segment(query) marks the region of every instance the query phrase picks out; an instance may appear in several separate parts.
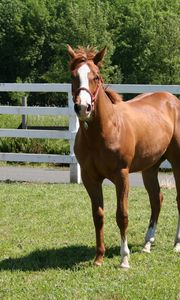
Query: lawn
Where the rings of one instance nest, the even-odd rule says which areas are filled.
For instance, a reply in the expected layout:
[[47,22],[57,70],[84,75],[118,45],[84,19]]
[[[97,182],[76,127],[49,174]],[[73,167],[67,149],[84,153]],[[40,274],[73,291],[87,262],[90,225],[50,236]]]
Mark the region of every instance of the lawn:
[[14,300],[31,299],[61,299],[74,300],[78,299],[121,300],[139,300],[144,299],[151,300],[180,300],[180,255],[173,252],[173,245],[177,222],[177,213],[174,189],[163,189],[165,199],[159,221],[155,243],[151,254],[142,254],[141,251],[149,219],[150,209],[148,200],[145,190],[141,188],[132,188],[130,192],[129,209],[129,244],[131,251],[131,269],[126,271],[119,268],[119,234],[115,219],[116,200],[114,188],[110,186],[104,186],[105,206],[105,232],[106,254],[104,265],[98,268],[92,265],[95,249],[95,240],[94,229],[91,214],[91,208],[89,199],[82,185],[54,184],[0,183],[0,299]]

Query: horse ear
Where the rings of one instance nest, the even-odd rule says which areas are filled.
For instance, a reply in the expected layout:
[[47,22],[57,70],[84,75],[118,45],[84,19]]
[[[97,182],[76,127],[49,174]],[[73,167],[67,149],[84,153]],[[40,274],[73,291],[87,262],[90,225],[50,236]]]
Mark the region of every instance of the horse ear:
[[69,54],[71,57],[72,58],[76,57],[75,56],[75,53],[71,46],[68,44],[67,45],[67,50]]
[[106,53],[107,49],[106,45],[102,50],[95,55],[93,59],[94,63],[97,65],[102,61]]

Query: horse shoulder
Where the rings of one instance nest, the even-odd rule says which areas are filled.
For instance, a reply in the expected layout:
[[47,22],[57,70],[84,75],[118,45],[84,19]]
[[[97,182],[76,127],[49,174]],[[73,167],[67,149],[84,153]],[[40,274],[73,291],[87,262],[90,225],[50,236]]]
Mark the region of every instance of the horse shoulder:
[[87,153],[86,149],[87,151],[87,146],[82,136],[81,128],[79,128],[75,138],[74,149],[75,154],[78,160],[82,157],[85,156],[86,151]]

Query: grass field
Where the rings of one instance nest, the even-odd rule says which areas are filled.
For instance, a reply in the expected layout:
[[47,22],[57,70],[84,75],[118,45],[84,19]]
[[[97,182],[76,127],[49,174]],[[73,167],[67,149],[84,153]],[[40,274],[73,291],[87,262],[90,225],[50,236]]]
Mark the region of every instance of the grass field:
[[70,299],[134,300],[139,299],[156,300],[180,300],[180,255],[173,252],[173,245],[177,222],[177,214],[174,189],[163,189],[165,199],[159,221],[155,243],[151,254],[140,254],[148,223],[150,211],[149,204],[145,190],[141,188],[134,188],[130,190],[129,213],[130,217],[129,224],[129,244],[131,251],[131,269],[126,271],[119,268],[119,234],[115,219],[116,200],[113,186],[105,186],[104,190],[105,202],[105,230],[106,254],[104,265],[99,268],[93,267],[92,263],[95,252],[95,240],[94,229],[91,214],[91,208],[89,199],[82,185],[65,185],[13,183],[0,183],[0,299],[16,300],[41,299]]

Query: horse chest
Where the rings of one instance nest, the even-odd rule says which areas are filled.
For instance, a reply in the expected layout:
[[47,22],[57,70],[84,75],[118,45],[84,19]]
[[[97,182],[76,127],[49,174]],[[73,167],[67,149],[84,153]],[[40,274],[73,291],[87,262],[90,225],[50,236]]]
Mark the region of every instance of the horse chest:
[[76,154],[78,160],[80,164],[81,168],[87,171],[91,177],[99,176],[103,178],[110,178],[110,174],[112,174],[116,170],[119,163],[119,159],[117,155],[111,149],[99,147],[90,147],[90,148],[84,145],[84,147],[78,147]]
[[101,177],[110,179],[110,174],[115,170],[117,166],[117,162],[115,162],[115,159],[111,159],[111,156],[107,156],[107,157],[101,153],[96,153],[96,155],[90,155],[88,160],[87,161],[87,169],[92,171],[92,175],[96,175],[97,174]]

